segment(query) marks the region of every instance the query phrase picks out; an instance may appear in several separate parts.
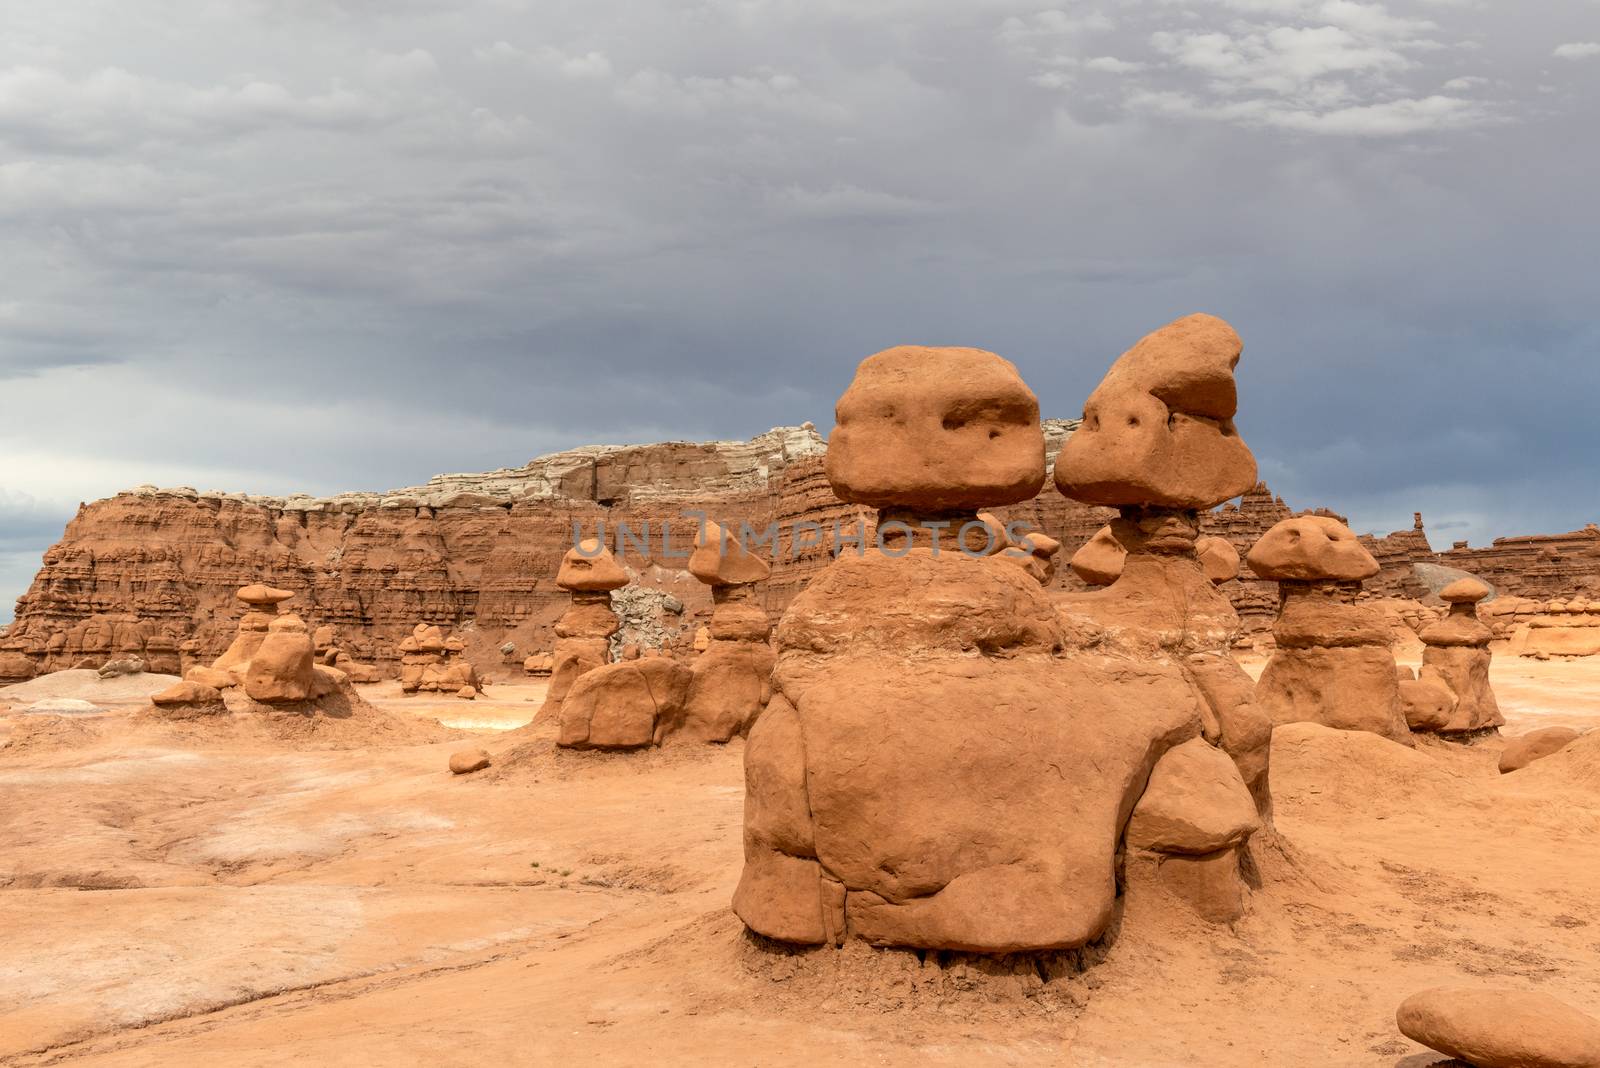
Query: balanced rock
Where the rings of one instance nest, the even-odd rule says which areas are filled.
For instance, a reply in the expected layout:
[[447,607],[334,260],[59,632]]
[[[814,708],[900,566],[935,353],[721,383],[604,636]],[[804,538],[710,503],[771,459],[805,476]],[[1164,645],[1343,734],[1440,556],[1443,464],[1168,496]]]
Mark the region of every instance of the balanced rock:
[[1410,1039],[1477,1068],[1600,1068],[1600,1020],[1546,994],[1503,989],[1465,987],[1430,989],[1407,998],[1396,1012],[1398,1029]]
[[1345,525],[1328,517],[1309,515],[1287,519],[1271,528],[1249,552],[1246,562],[1259,577],[1280,582],[1280,610],[1273,629],[1277,647],[1258,683],[1254,699],[1276,724],[1313,722],[1337,729],[1370,731],[1405,745],[1413,745],[1393,654],[1391,628],[1379,613],[1356,603],[1363,579],[1379,573],[1377,562]]
[[626,586],[629,580],[626,573],[599,539],[589,537],[565,553],[556,584],[570,593],[571,603],[555,626],[557,640],[553,648],[549,688],[538,715],[559,717],[563,702],[577,680],[587,673],[608,663],[611,658],[610,637],[620,629],[621,623],[612,607],[610,591]]
[[1045,480],[1044,443],[1037,399],[1010,362],[979,349],[900,346],[867,357],[838,403],[826,460],[827,478],[840,500],[883,508],[913,508],[928,513],[957,512],[1024,501],[1034,497]]
[[556,580],[559,587],[570,592],[607,592],[628,585],[628,576],[609,549],[598,538],[585,538],[563,556]]
[[1233,425],[1238,400],[1233,373],[1243,349],[1239,337],[1224,320],[1199,313],[1180,319],[1145,337],[1117,360],[1085,404],[1083,425],[1071,435],[1056,461],[1055,482],[1062,495],[1090,504],[1120,506],[1132,503],[1179,509],[1206,509],[1249,490],[1257,481],[1256,462]]
[[1031,531],[1007,546],[999,555],[1002,559],[1021,567],[1042,586],[1051,586],[1057,571],[1057,556],[1061,548],[1060,541],[1038,531]]
[[1457,699],[1448,724],[1435,730],[1446,735],[1472,734],[1494,730],[1505,723],[1491,686],[1490,677],[1492,631],[1479,617],[1477,604],[1490,594],[1489,586],[1469,577],[1452,583],[1439,593],[1449,606],[1448,615],[1421,630],[1420,637],[1424,645],[1423,664],[1419,678],[1433,681],[1447,688]]
[[[1030,495],[1044,476],[1035,401],[1009,364],[981,350],[938,350],[936,376],[907,349],[867,359],[842,400],[827,472],[838,497],[879,507],[879,528],[894,520],[911,532],[893,551],[840,554],[791,604],[778,625],[772,699],[751,729],[746,749],[745,863],[733,906],[750,930],[779,941],[812,945],[857,938],[870,944],[1000,954],[1073,948],[1103,935],[1119,904],[1118,861],[1128,820],[1161,756],[1218,723],[1190,672],[1167,656],[1141,657],[1082,637],[1027,569],[1000,553],[935,551],[931,539],[941,529],[989,530],[976,511]],[[1238,847],[1232,847],[1218,870],[1239,878]],[[1209,593],[1188,539],[1187,566]]]
[[1499,771],[1503,774],[1519,770],[1538,760],[1560,751],[1580,736],[1580,732],[1569,727],[1556,726],[1535,730],[1511,739],[1502,752],[1499,762]]

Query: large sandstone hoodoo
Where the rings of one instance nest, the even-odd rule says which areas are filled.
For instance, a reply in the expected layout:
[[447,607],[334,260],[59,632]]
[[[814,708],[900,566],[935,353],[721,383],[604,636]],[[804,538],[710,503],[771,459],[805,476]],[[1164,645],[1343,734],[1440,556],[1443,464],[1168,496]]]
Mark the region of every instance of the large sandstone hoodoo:
[[1324,516],[1306,515],[1284,520],[1272,528],[1249,552],[1246,563],[1257,576],[1279,582],[1281,606],[1273,632],[1277,647],[1256,688],[1255,700],[1276,725],[1294,722],[1312,722],[1336,729],[1368,731],[1410,746],[1412,742],[1392,648],[1392,631],[1384,616],[1355,602],[1365,580],[1379,573],[1378,563],[1344,524]]
[[583,675],[610,662],[610,636],[620,630],[620,623],[611,605],[610,592],[628,585],[629,577],[607,547],[597,537],[581,540],[564,555],[556,579],[557,585],[570,594],[571,604],[555,626],[557,640],[553,649],[549,688],[539,715],[559,715],[563,702],[577,680]]
[[681,732],[696,741],[725,742],[748,731],[771,697],[771,675],[776,657],[768,641],[771,628],[764,608],[755,599],[755,584],[770,576],[770,564],[739,543],[736,533],[706,521],[696,538],[696,547],[687,564],[691,574],[711,587],[714,605],[709,625],[710,643],[693,662]]
[[1492,655],[1489,646],[1494,634],[1478,617],[1477,603],[1489,595],[1489,588],[1477,579],[1460,579],[1446,587],[1438,594],[1450,607],[1446,617],[1423,630],[1420,636],[1425,647],[1420,678],[1435,682],[1451,692],[1456,698],[1453,712],[1443,726],[1436,728],[1440,734],[1459,735],[1495,730],[1505,722],[1490,684],[1489,671]]
[[[1212,789],[1194,792],[1196,812],[1230,825],[1221,796],[1243,785],[1260,821],[1216,847],[1217,839],[1198,836],[1180,850],[1129,832],[1127,867],[1130,886],[1153,882],[1177,894],[1208,919],[1232,919],[1243,910],[1242,859],[1247,840],[1257,826],[1270,824],[1272,806],[1268,776],[1272,725],[1253,700],[1254,685],[1229,652],[1240,631],[1239,616],[1217,587],[1238,575],[1237,554],[1229,544],[1199,535],[1202,512],[1255,487],[1256,464],[1233,423],[1237,408],[1234,374],[1243,345],[1228,323],[1211,316],[1194,314],[1150,334],[1119,358],[1086,403],[1083,426],[1068,440],[1056,462],[1054,480],[1060,493],[1083,502],[1116,507],[1120,513],[1099,537],[1096,569],[1107,588],[1086,594],[1064,594],[1058,602],[1063,625],[1073,639],[1150,662],[1153,670],[1181,662],[1180,681],[1202,716],[1201,738],[1157,764],[1158,782],[1168,762],[1178,762],[1169,781],[1194,782],[1208,767]],[[1220,749],[1201,760],[1202,746]]]
[[[1203,863],[1235,854],[1260,821],[1234,763],[1162,757],[1207,731],[1201,691],[1178,665],[1081,647],[1030,569],[976,512],[1031,498],[1046,475],[1036,400],[1010,363],[982,350],[903,347],[868,357],[839,403],[827,474],[840,499],[879,507],[880,544],[841,554],[790,606],[778,626],[774,697],[751,731],[746,754],[745,865],[733,908],[752,931],[783,942],[818,944],[855,938],[879,945],[999,953],[1078,947],[1104,934],[1116,908],[1118,847],[1147,781],[1173,780],[1148,811],[1149,849]],[[1196,880],[1172,879],[1180,896]]]

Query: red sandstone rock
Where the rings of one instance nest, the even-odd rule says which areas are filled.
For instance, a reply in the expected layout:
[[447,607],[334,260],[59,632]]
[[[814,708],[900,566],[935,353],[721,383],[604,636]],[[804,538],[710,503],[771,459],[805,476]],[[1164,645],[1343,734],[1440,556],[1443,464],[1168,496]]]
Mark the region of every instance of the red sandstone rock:
[[1237,404],[1233,372],[1243,348],[1237,335],[1226,322],[1208,315],[1191,315],[1150,334],[1119,358],[1084,406],[1084,423],[1062,449],[1055,466],[1055,483],[1061,494],[1086,503],[1117,506],[1134,504],[1182,509],[1208,508],[1248,490],[1256,483],[1256,463],[1232,424]]
[[690,671],[673,661],[652,658],[601,665],[578,678],[559,707],[560,724],[559,745],[570,748],[631,749],[658,744],[658,726],[679,717],[688,692]]
[[1126,841],[1131,847],[1169,854],[1207,855],[1242,845],[1262,824],[1253,801],[1232,758],[1199,737],[1169,750],[1158,762],[1127,826]]
[[1196,540],[1195,550],[1203,571],[1208,579],[1219,585],[1237,578],[1240,571],[1240,555],[1230,542],[1220,537],[1202,536]]
[[628,576],[609,549],[596,538],[585,538],[564,555],[555,583],[563,589],[575,592],[602,592],[618,589],[628,584]]
[[840,499],[879,507],[911,507],[930,513],[963,511],[1026,500],[1037,493],[1044,480],[1044,446],[1037,400],[1009,362],[992,353],[977,349],[901,346],[866,358],[836,408],[836,425],[829,443],[827,478]]
[[1111,526],[1103,527],[1073,555],[1069,566],[1080,579],[1093,586],[1110,586],[1121,577],[1126,551],[1114,535]]
[[1479,620],[1476,603],[1481,582],[1460,587],[1445,618],[1425,628],[1420,635],[1425,647],[1420,678],[1432,680],[1448,688],[1456,697],[1455,708],[1447,725],[1439,729],[1441,733],[1460,734],[1496,729],[1505,723],[1490,683],[1491,643],[1494,634]]
[[768,579],[771,569],[767,561],[749,551],[740,543],[737,530],[730,530],[710,521],[705,521],[695,540],[695,549],[688,561],[688,570],[696,578],[714,588],[754,583]]
[[215,705],[222,703],[222,694],[218,689],[195,681],[182,681],[152,696],[150,701],[157,706],[196,705]]
[[458,775],[467,774],[485,769],[491,765],[491,759],[489,753],[481,748],[470,748],[457,751],[451,754],[448,763],[448,768],[451,773]]
[[1502,752],[1499,762],[1499,771],[1504,774],[1520,770],[1533,762],[1558,752],[1581,736],[1579,731],[1570,728],[1557,726],[1533,730],[1510,740]]
[[1395,1014],[1399,1030],[1413,1040],[1478,1068],[1600,1068],[1600,1021],[1546,994],[1504,989],[1462,987],[1430,989],[1407,998]]
[[1450,604],[1475,604],[1485,599],[1491,592],[1488,586],[1479,580],[1471,578],[1462,578],[1444,587],[1439,593],[1440,599]]
[[1387,622],[1371,609],[1355,603],[1363,577],[1378,573],[1377,563],[1342,522],[1319,516],[1298,516],[1275,525],[1249,553],[1247,560],[1257,575],[1280,581],[1281,607],[1273,632],[1278,647],[1260,677],[1255,700],[1276,724],[1307,721],[1338,729],[1370,731],[1405,745],[1412,744]]
[[244,677],[244,690],[251,699],[267,704],[304,701],[312,697],[315,678],[313,649],[311,639],[303,630],[297,631],[286,630],[268,634],[253,654]]
[[1360,582],[1379,573],[1378,563],[1349,529],[1336,519],[1315,515],[1301,515],[1277,524],[1250,550],[1246,563],[1261,578],[1277,581],[1326,580],[1348,582]]
[[1401,678],[1398,684],[1404,718],[1412,731],[1441,731],[1450,724],[1457,702],[1455,694],[1445,685],[1435,679]]

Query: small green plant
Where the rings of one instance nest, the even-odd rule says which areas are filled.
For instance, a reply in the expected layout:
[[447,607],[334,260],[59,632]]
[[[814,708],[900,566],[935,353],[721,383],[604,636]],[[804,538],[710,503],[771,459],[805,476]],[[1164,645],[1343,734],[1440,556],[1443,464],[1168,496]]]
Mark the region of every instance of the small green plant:
[[539,868],[541,865],[540,861],[536,860],[530,862],[530,867],[535,868]]

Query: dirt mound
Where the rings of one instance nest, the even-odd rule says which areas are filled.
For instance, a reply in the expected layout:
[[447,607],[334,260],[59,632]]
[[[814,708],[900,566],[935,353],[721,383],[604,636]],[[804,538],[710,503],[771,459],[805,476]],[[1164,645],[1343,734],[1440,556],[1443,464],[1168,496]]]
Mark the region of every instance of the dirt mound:
[[1600,792],[1600,731],[1589,731],[1557,752],[1505,777],[1504,781],[1509,788],[1524,789],[1546,794],[1550,791],[1575,786]]
[[435,720],[412,718],[376,707],[366,701],[347,684],[336,691],[313,701],[270,704],[253,701],[239,689],[226,692],[226,712],[175,720],[153,710],[140,715],[141,723],[162,731],[181,743],[196,745],[232,745],[244,742],[264,741],[292,749],[341,749],[421,745],[463,737],[463,732],[444,727]]
[[854,1024],[868,1027],[949,1026],[954,1021],[1032,1021],[1056,1026],[1076,1016],[1089,1002],[1094,981],[1088,969],[1106,954],[1104,943],[1058,953],[997,956],[875,947],[851,938],[842,946],[802,947],[769,940],[751,932],[725,909],[707,913],[648,945],[608,962],[617,972],[668,970],[684,978],[698,1013],[756,1011],[763,1015],[797,1017],[854,1013]]
[[[724,747],[687,743],[627,751],[575,750],[558,747],[556,737],[557,725],[548,719],[505,733],[506,748],[490,747],[493,763],[488,770],[473,777],[475,781],[500,782],[533,779],[563,780],[608,777],[620,775],[647,775],[664,768],[715,761]],[[742,741],[734,741],[727,747],[742,746]]]
[[1368,814],[1411,809],[1419,792],[1445,792],[1466,797],[1479,797],[1494,768],[1491,762],[1466,760],[1462,746],[1426,739],[1414,750],[1369,732],[1337,730],[1309,722],[1280,725],[1273,733],[1271,774],[1275,798],[1344,806],[1350,811]]
[[40,676],[27,682],[0,688],[0,703],[20,708],[41,700],[61,698],[85,700],[98,705],[115,704],[140,704],[181,680],[177,675],[146,673],[100,678],[96,671],[85,669],[71,669]]

